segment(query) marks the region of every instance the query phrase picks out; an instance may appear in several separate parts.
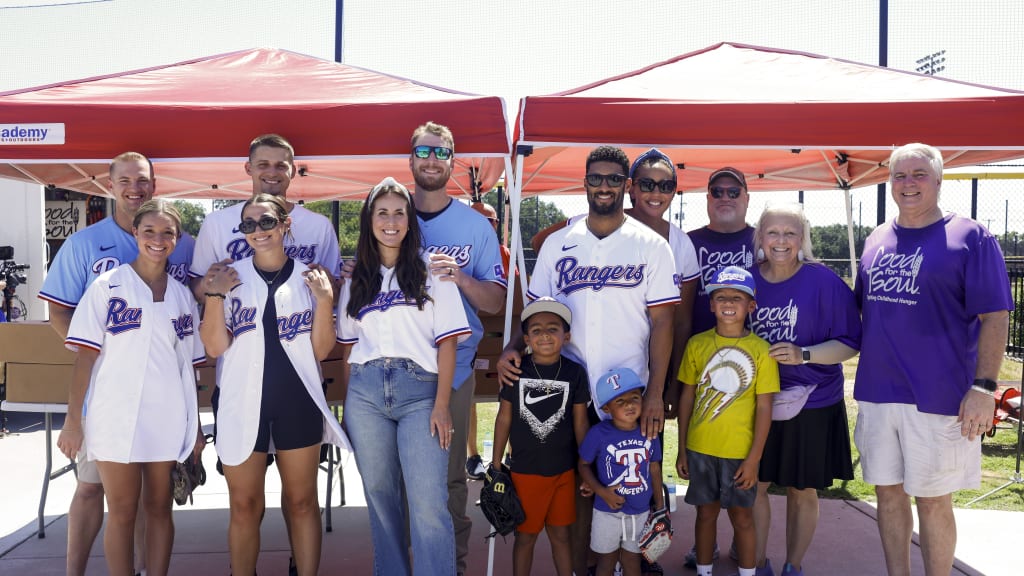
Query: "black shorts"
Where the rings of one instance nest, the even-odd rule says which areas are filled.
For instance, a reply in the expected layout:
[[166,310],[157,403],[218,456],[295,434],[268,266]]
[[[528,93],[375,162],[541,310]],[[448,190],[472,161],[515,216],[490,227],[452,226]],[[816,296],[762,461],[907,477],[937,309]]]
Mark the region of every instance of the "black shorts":
[[758,480],[796,489],[814,488],[819,490],[829,488],[835,480],[850,480],[854,478],[851,454],[851,448],[845,402],[841,400],[831,406],[801,410],[795,417],[789,420],[772,422],[760,464]]
[[320,444],[322,440],[324,423],[322,414],[300,380],[286,378],[272,382],[264,382],[258,433],[253,450],[259,452],[269,452],[271,438],[276,450],[285,450],[298,449]]
[[744,459],[721,458],[686,449],[690,480],[684,500],[688,504],[699,506],[719,502],[721,507],[727,509],[735,507],[744,508],[752,508],[756,497],[756,485],[747,489],[738,488],[733,478]]

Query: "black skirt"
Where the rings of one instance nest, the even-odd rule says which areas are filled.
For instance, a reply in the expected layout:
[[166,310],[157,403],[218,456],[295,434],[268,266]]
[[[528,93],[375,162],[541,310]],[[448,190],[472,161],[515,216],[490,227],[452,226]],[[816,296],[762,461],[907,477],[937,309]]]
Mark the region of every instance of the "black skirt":
[[795,417],[786,421],[773,421],[771,427],[760,464],[759,479],[763,482],[771,482],[779,486],[799,489],[814,488],[819,490],[829,488],[835,480],[850,480],[854,478],[848,423],[845,402],[841,400],[831,406],[803,410]]

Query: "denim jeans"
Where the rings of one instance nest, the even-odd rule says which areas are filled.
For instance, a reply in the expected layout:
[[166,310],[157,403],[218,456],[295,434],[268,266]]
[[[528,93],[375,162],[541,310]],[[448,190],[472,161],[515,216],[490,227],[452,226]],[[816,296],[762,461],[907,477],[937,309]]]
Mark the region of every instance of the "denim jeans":
[[453,524],[447,506],[447,477],[448,453],[440,447],[439,439],[430,435],[430,419],[437,387],[437,374],[428,372],[411,360],[400,358],[379,358],[363,364],[352,364],[344,414],[347,432],[353,445],[368,507],[374,550],[375,575],[407,575],[411,573],[405,538],[405,524],[400,482],[404,476],[409,482],[406,488],[410,515],[409,523],[413,552],[414,571],[417,576],[449,576],[455,573],[455,556]]

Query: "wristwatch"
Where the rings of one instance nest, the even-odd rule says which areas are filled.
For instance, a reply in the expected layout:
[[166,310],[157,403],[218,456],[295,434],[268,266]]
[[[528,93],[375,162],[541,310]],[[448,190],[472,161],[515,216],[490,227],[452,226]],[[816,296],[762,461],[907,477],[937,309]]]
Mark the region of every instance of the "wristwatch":
[[984,389],[989,392],[996,392],[998,388],[998,383],[990,379],[984,378],[978,378],[973,381],[973,386],[979,387]]
[[801,348],[802,358],[802,364],[806,364],[806,363],[810,362],[810,350],[807,348]]

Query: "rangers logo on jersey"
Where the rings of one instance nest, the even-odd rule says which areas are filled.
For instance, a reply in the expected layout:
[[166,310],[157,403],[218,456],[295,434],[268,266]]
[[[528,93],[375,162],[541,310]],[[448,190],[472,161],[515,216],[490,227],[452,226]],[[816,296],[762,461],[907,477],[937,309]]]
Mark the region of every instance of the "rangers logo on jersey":
[[171,320],[175,333],[179,340],[184,340],[185,336],[190,336],[194,334],[193,321],[193,316],[190,314],[183,314],[177,318],[172,318]]
[[141,320],[142,312],[141,308],[130,308],[124,299],[117,297],[111,297],[108,302],[108,308],[106,320],[106,331],[113,335],[117,335],[123,332],[141,328]]
[[[284,247],[287,256],[308,264],[316,260],[318,244],[304,245],[290,245],[286,244]],[[255,252],[252,248],[246,241],[244,237],[232,239],[226,246],[226,251],[229,258],[236,261],[252,256]]]
[[234,337],[237,337],[247,332],[255,330],[256,326],[255,320],[257,313],[256,307],[243,307],[240,298],[231,298],[231,324],[230,328]]
[[470,263],[472,256],[472,244],[465,245],[429,245],[424,248],[426,252],[432,254],[440,254],[452,256],[460,268],[465,266]]
[[313,312],[310,308],[303,311],[294,313],[286,317],[277,317],[277,323],[280,340],[292,341],[300,334],[311,333]]
[[611,265],[602,267],[590,266],[580,266],[577,259],[571,256],[567,256],[556,261],[555,268],[558,274],[557,285],[559,292],[567,295],[578,290],[591,289],[596,292],[608,287],[617,288],[633,288],[642,284],[644,280],[646,264]]
[[99,258],[92,263],[91,270],[94,275],[99,275],[120,265],[121,263],[118,257],[109,256],[100,258]]
[[370,303],[361,308],[355,319],[360,321],[366,315],[374,311],[384,312],[394,306],[401,305],[409,305],[416,306],[416,302],[406,297],[401,290],[391,290],[384,292],[379,292]]
[[607,485],[611,486],[618,485],[616,492],[621,495],[640,494],[648,489],[648,484],[642,470],[645,465],[649,465],[649,461],[651,454],[651,443],[649,439],[638,439],[630,438],[618,442],[614,445],[607,446],[608,455],[605,461],[607,475],[611,477],[613,464],[623,467],[623,471]]

